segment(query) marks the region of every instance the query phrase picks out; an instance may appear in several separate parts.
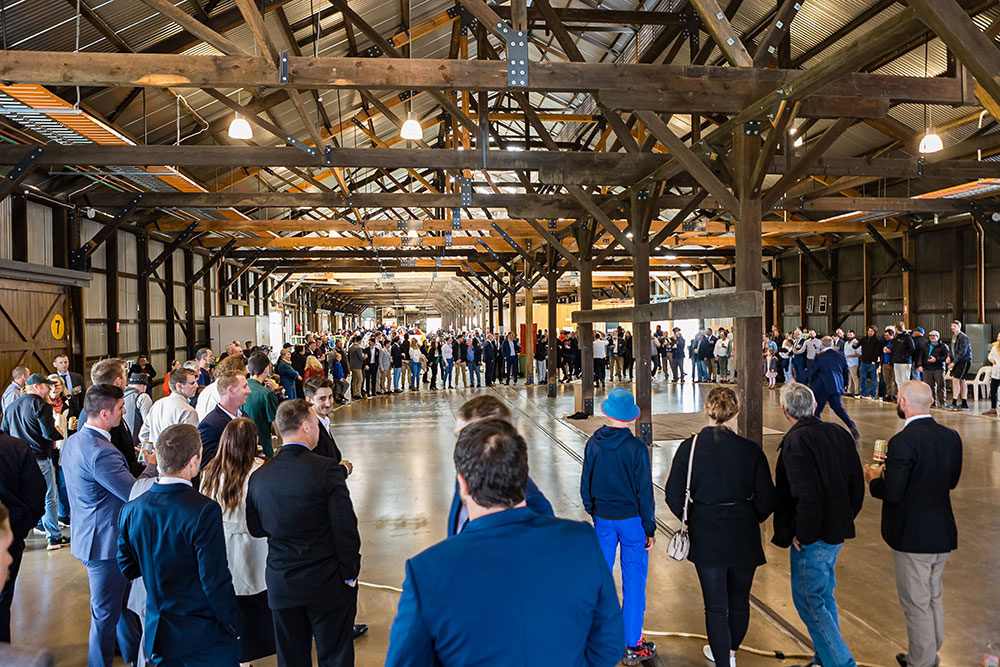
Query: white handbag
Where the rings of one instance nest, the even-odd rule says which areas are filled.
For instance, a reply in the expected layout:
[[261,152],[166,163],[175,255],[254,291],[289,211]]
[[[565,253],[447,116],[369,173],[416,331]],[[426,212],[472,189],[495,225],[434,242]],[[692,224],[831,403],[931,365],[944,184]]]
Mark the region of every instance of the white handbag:
[[686,559],[688,555],[690,547],[690,539],[688,533],[688,511],[691,498],[691,479],[694,453],[697,440],[697,433],[693,438],[689,457],[684,504],[680,529],[672,536],[667,546],[667,555],[671,558],[678,561],[682,561]]

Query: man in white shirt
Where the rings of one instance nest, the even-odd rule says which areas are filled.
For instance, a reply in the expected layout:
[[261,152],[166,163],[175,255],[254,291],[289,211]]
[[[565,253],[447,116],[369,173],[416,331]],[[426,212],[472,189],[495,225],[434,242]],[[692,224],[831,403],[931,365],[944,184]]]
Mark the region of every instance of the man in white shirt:
[[197,380],[198,376],[196,372],[183,367],[176,369],[170,373],[169,379],[171,394],[155,402],[143,424],[140,434],[140,441],[144,443],[151,443],[155,444],[163,430],[172,425],[183,423],[197,426],[199,420],[196,410],[187,402],[197,393]]

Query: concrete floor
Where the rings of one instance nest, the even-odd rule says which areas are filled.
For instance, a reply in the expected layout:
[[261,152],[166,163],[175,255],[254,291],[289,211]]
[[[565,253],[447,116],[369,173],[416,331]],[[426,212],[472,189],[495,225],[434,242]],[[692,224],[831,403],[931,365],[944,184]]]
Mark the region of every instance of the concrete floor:
[[[443,538],[453,485],[452,436],[455,409],[475,392],[459,390],[382,397],[341,408],[335,416],[338,445],[356,466],[349,483],[363,534],[363,582],[399,587],[402,583],[404,560]],[[962,432],[965,443],[965,470],[953,498],[958,517],[960,549],[952,555],[945,573],[946,643],[941,656],[945,665],[968,666],[981,664],[988,647],[1000,645],[1000,588],[995,577],[1000,568],[1000,525],[994,503],[1000,483],[1000,420],[938,411],[934,417]],[[905,624],[896,596],[890,552],[879,536],[879,502],[868,497],[858,523],[859,537],[843,548],[838,571],[842,631],[858,662],[894,666],[893,656],[906,648]],[[15,599],[13,633],[15,643],[52,649],[59,665],[85,665],[88,622],[88,590],[84,567],[65,550],[45,552],[42,539],[30,538]],[[518,426],[529,442],[531,473],[561,517],[586,520],[579,498],[580,461],[586,438],[564,415],[573,412],[572,386],[559,386],[559,398],[547,399],[545,386],[495,389],[514,409]],[[704,633],[703,607],[693,565],[671,561],[664,553],[666,538],[662,536],[650,561],[646,629],[659,646],[664,664],[704,666],[699,639],[656,637],[653,632]],[[763,605],[755,608],[745,646],[790,654],[804,651],[794,635],[805,631],[790,601],[787,553],[767,545],[768,564],[758,570],[753,592]],[[371,625],[370,633],[356,643],[358,666],[382,665],[398,596],[390,591],[362,588],[358,619]],[[862,431],[867,458],[875,439],[889,437],[901,426],[893,406],[847,399],[845,404]],[[654,413],[699,411],[709,386],[655,382]],[[663,484],[677,441],[667,441],[653,451],[654,482]],[[765,391],[764,425],[783,431],[788,427],[781,415],[776,392]],[[796,663],[740,653],[740,665],[752,666]],[[657,516],[673,527],[677,525],[657,490]],[[764,446],[773,466],[780,436],[766,436]],[[255,663],[263,667],[277,664],[273,658]],[[765,541],[770,538],[770,524],[765,527]]]

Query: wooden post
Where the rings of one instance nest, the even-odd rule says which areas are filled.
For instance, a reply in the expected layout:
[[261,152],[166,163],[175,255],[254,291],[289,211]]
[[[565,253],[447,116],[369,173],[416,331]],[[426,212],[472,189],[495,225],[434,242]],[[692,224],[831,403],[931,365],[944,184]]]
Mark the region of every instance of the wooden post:
[[[985,325],[985,243],[984,234],[981,228],[977,226],[976,245],[976,301],[977,323]],[[915,295],[915,288],[913,284],[916,279],[916,275],[910,276],[911,272],[905,272],[904,277],[904,290],[907,284],[907,277],[909,277],[909,288],[911,292],[911,297]],[[904,256],[913,265],[915,264],[912,238],[908,242],[909,248],[904,243],[904,250],[910,250]],[[916,299],[911,299],[910,304],[910,314],[915,324],[916,316],[915,310]],[[909,319],[906,323],[908,328],[913,328]],[[904,240],[909,238],[909,235],[904,235]]]
[[[138,316],[138,354],[151,356],[151,349],[149,295],[149,279],[137,277],[137,313],[130,313],[128,319]],[[137,271],[149,265],[149,239],[147,234],[139,234],[135,237],[137,260]]]
[[838,314],[837,283],[839,274],[838,269],[839,251],[834,248],[830,248],[827,253],[828,257],[828,265],[832,278],[828,283],[829,297],[828,295],[827,314],[828,324],[826,334],[833,335],[839,321]]
[[27,214],[27,200],[25,196],[20,194],[10,196],[11,204],[11,218],[12,222],[11,231],[11,259],[15,261],[28,262],[28,248],[29,242]]
[[[902,271],[903,320],[905,327],[910,330],[916,326],[916,315],[914,311],[916,304],[916,275],[914,271]],[[915,245],[912,237],[905,232],[902,237],[902,256],[913,266],[915,262]],[[983,247],[980,241],[979,248]]]
[[[533,333],[533,326],[534,322],[533,313],[533,291],[529,285],[525,290],[525,333],[522,348],[525,358],[525,369],[526,385],[534,384],[535,380],[534,373],[534,363],[535,337]],[[525,271],[527,274],[528,269],[528,265],[525,261]],[[537,378],[540,383],[544,378]]]
[[779,331],[784,331],[784,304],[783,291],[781,283],[781,261],[775,257],[771,263],[772,286],[773,320],[773,324],[778,327]]
[[804,253],[800,250],[797,257],[798,261],[799,283],[799,309],[800,313],[799,326],[804,327],[808,332],[808,319],[806,311],[807,293],[806,275],[807,271],[807,262]]
[[872,290],[872,260],[871,256],[872,248],[872,244],[867,241],[863,243],[863,265],[862,270],[863,274],[862,278],[863,282],[863,324],[865,331],[864,335],[867,336],[867,326],[874,326],[873,317]]
[[488,330],[491,332],[495,332],[495,306],[494,308],[495,297],[491,291],[489,294],[487,308],[488,306]]
[[[70,315],[72,330],[72,366],[76,371],[86,375],[86,328],[85,292],[83,287],[70,287]],[[79,222],[74,211],[69,211],[67,215],[67,251],[71,253],[78,249],[80,244]]]
[[[594,331],[592,323],[581,323],[578,328],[579,347],[581,356],[581,376],[583,403],[583,411],[589,415],[594,415],[594,376],[593,353]],[[589,258],[585,260],[581,259],[579,294],[579,310],[593,310],[592,262]]]
[[176,355],[176,327],[174,277],[174,253],[164,262],[164,281],[163,285],[164,295],[164,304],[166,324],[166,330],[165,343],[167,351],[166,358],[167,368],[169,372],[169,365]]
[[[650,350],[651,342],[650,321],[633,321],[633,355],[635,362],[635,398],[640,411],[640,416],[636,426],[635,434],[648,445],[652,445],[653,439],[651,400],[652,394],[651,359]],[[634,301],[636,307],[650,303],[649,252],[649,242],[638,240],[638,235],[634,234],[635,242],[635,253],[633,257],[633,285]]]
[[497,305],[497,332],[499,333],[504,327],[504,297],[505,291],[501,282],[497,279],[496,283]]
[[557,322],[557,301],[558,293],[557,289],[558,275],[554,270],[547,277],[547,309],[548,313],[547,340],[547,349],[548,397],[555,398],[557,394],[557,385],[559,376],[558,361],[559,343],[558,334],[559,330]]
[[[737,388],[743,405],[738,418],[739,434],[762,445],[763,431],[762,415],[763,401],[761,342],[763,334],[763,322],[761,317],[735,319]],[[739,222],[736,226],[736,291],[760,289],[761,280],[760,268],[762,259],[761,232],[761,205],[759,199],[746,199],[741,201]]]
[[119,290],[118,283],[118,232],[114,232],[105,243],[105,280],[106,284],[105,299],[106,305],[107,353],[108,357],[117,357],[119,353],[119,307],[118,294]]
[[[211,347],[211,320],[213,295],[212,290],[212,277],[217,268],[206,272],[203,278],[204,295],[203,306],[204,325],[205,329],[204,334],[204,338],[199,341],[200,346]],[[217,350],[211,350],[214,352],[220,352]]]

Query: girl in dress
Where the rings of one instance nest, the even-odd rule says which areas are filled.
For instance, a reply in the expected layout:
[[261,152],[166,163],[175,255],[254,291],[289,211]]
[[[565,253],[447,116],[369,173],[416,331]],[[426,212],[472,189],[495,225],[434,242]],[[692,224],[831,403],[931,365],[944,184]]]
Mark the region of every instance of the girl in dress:
[[766,368],[767,370],[765,374],[769,382],[769,388],[775,388],[778,368],[778,360],[774,349],[769,349],[767,353],[768,355]]

